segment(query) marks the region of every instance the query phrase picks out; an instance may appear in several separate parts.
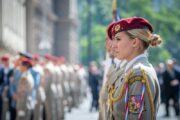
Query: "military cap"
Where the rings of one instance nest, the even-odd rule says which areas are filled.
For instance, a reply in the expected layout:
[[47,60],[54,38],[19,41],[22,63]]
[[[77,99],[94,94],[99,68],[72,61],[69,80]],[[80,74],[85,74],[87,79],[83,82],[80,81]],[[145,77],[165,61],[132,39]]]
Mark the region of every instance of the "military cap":
[[9,59],[9,54],[5,54],[1,57],[1,61],[8,61]]
[[51,61],[56,62],[60,59],[56,56],[51,55]]
[[112,31],[115,29],[113,29],[115,22],[113,22],[109,24],[107,28],[107,34],[109,39],[112,40],[112,37],[114,32]]
[[113,39],[112,38],[112,36],[119,32],[125,31],[133,29],[149,29],[150,32],[153,32],[153,28],[151,24],[150,25],[149,21],[144,18],[140,17],[129,17],[131,18],[126,18],[122,19],[119,21],[115,22],[112,26],[112,27],[110,26],[109,28],[111,32],[108,32],[109,36],[108,34],[109,38]]
[[49,54],[45,54],[44,57],[45,59],[50,60],[52,59],[52,56]]
[[19,52],[19,55],[25,57],[29,59],[32,59],[32,55],[30,53],[24,52]]
[[31,59],[25,58],[23,58],[21,62],[21,64],[25,66],[28,65],[32,65],[32,63]]
[[59,59],[59,60],[63,62],[63,63],[66,62],[66,58],[64,56],[60,56]]
[[32,59],[33,57],[33,59],[38,61],[39,59],[39,55],[37,54],[33,54]]

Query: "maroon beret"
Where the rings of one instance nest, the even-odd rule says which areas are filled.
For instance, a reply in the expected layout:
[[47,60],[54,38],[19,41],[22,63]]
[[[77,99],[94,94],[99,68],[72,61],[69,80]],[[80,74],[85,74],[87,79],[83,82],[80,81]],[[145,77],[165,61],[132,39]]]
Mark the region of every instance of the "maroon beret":
[[64,56],[60,56],[59,59],[60,61],[64,63],[65,61],[66,63],[66,58]]
[[113,30],[115,29],[113,29],[115,22],[113,22],[109,24],[107,28],[107,34],[109,39],[112,40],[112,38],[114,31]]
[[56,56],[51,55],[51,61],[56,62],[60,59]]
[[21,62],[22,64],[23,65],[32,65],[32,63],[31,59],[25,58],[24,59],[23,58]]
[[108,35],[110,39],[111,38],[112,40],[112,36],[119,32],[120,32],[133,29],[139,29],[137,28],[143,29],[145,28],[151,30],[149,31],[153,32],[153,28],[151,24],[144,18],[140,17],[129,17],[131,18],[127,18],[121,19],[121,20],[114,23],[112,27],[110,25],[109,29],[111,29]]
[[150,23],[145,19],[141,17],[129,17],[131,18],[126,18],[116,22],[114,25],[114,30],[112,30],[116,33],[115,34],[118,32],[129,30],[134,29],[138,29],[138,28],[142,29],[146,28],[150,30],[152,33],[153,31],[153,29]]
[[50,60],[52,59],[52,56],[49,54],[45,54],[44,57],[45,59]]
[[1,57],[1,61],[9,61],[9,54],[5,54]]
[[39,55],[37,54],[33,54],[32,59],[33,57],[33,59],[38,61],[39,59]]

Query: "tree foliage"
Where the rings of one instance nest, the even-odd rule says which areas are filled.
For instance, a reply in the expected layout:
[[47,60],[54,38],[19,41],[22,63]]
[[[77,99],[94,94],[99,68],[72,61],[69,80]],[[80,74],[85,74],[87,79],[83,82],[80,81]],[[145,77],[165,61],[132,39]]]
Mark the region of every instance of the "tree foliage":
[[[180,55],[178,55],[180,50],[180,21],[179,23],[180,15],[179,9],[180,7],[180,1],[178,0],[165,0],[166,2],[162,1],[152,0],[117,0],[117,4],[119,15],[120,13],[121,18],[135,16],[140,16],[145,18],[149,20],[152,25],[153,25],[155,30],[154,33],[160,34],[163,39],[163,43],[160,47],[151,49],[149,49],[149,55],[150,61],[154,63],[154,64],[159,62],[159,60],[163,62],[172,57],[178,59],[176,60],[180,61]],[[90,9],[92,14],[92,26],[91,33],[92,37],[91,41],[93,45],[92,51],[93,57],[94,60],[99,61],[97,60],[102,60],[103,52],[105,55],[105,47],[104,49],[105,37],[106,27],[112,20],[112,0],[92,0],[92,6],[89,6],[85,0],[79,0],[79,15],[81,22],[81,30],[80,34],[81,48],[81,56],[83,63],[87,63],[87,55],[88,57],[87,50],[88,43],[87,34],[87,21],[86,19],[88,15],[87,9]]]

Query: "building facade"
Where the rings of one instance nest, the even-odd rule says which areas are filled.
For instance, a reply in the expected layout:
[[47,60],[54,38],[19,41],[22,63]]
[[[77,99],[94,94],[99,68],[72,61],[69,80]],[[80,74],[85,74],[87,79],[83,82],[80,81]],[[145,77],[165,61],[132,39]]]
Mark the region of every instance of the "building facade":
[[55,14],[56,14],[58,19],[55,23],[55,30],[54,35],[55,39],[54,44],[54,54],[57,56],[64,56],[68,61],[69,62],[74,63],[78,63],[79,61],[79,51],[78,32],[78,17],[77,0],[54,0],[54,8]]
[[77,0],[0,0],[0,50],[2,53],[9,52],[16,53],[20,51],[25,51],[29,52],[33,54],[38,53],[42,55],[49,53],[58,56],[64,56],[68,62],[74,63],[78,63],[79,61],[78,26],[78,17]]
[[31,53],[37,53],[41,54],[50,53],[57,56],[63,56],[70,62],[77,63],[79,62],[78,37],[78,23],[77,4],[77,0],[28,0],[26,5],[27,21],[27,51]]
[[27,27],[26,31],[27,35],[27,51],[31,53],[38,53],[44,55],[42,54],[49,53],[53,53],[52,48],[53,48],[54,34],[54,23],[56,19],[56,18],[53,12],[53,1],[51,0],[28,0],[26,4],[26,9]]
[[25,2],[27,1],[23,0],[0,0],[0,55],[4,53],[8,53],[15,54],[20,51],[25,51],[26,49],[26,29],[26,20],[25,13],[26,15]]

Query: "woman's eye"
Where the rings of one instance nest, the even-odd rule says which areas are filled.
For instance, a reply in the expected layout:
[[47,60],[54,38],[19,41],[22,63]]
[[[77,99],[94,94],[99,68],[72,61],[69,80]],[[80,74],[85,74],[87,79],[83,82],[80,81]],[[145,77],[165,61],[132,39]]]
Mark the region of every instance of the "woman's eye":
[[120,38],[116,38],[117,42],[118,41],[122,40]]

